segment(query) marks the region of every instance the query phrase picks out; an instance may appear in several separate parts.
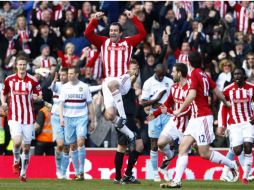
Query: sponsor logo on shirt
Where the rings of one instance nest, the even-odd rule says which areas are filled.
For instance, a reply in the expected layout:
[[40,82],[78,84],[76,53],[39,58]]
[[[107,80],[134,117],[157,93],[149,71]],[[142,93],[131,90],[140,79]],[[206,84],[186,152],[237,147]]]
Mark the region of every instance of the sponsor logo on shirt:
[[107,49],[109,51],[125,51],[126,49],[126,47],[124,46],[108,46]]

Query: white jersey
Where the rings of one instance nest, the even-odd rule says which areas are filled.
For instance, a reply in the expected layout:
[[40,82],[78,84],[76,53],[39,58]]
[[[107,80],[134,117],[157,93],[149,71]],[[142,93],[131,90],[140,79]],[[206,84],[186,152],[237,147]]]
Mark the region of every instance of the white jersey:
[[166,100],[170,93],[171,86],[173,85],[173,80],[165,76],[161,82],[156,79],[154,74],[152,77],[148,78],[145,82],[143,86],[142,92],[141,99],[146,100],[152,100],[158,97],[159,93],[165,90],[166,90],[166,92],[163,96],[159,101],[158,103],[163,104]]
[[64,102],[64,105],[63,116],[68,117],[77,117],[84,116],[88,114],[88,110],[87,106],[91,101],[92,103],[92,98],[91,93],[87,84],[80,81],[78,83],[74,85],[69,82],[63,85],[61,91],[59,98],[60,103],[61,102]]
[[55,82],[53,82],[50,87],[51,91],[52,89],[53,95],[53,104],[51,112],[52,114],[56,114],[59,115],[59,98],[61,91],[62,85],[64,85],[60,82],[53,83]]

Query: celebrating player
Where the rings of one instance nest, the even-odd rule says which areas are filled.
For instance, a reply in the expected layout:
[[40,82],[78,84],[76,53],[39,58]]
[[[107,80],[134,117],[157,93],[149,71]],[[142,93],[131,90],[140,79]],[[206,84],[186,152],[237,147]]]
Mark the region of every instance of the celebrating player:
[[[111,120],[115,125],[118,130],[130,138],[130,149],[133,150],[135,149],[135,136],[133,132],[127,128],[126,124],[126,116],[123,105],[122,96],[123,95],[127,94],[131,86],[130,76],[128,75],[129,63],[133,47],[140,43],[146,36],[146,32],[141,22],[131,12],[126,10],[124,13],[126,14],[128,18],[132,20],[138,30],[138,34],[127,38],[121,38],[122,34],[122,28],[120,24],[115,22],[110,25],[109,34],[109,38],[104,36],[99,36],[94,33],[94,29],[98,26],[98,22],[104,15],[104,13],[100,12],[95,13],[94,19],[92,19],[87,28],[85,32],[85,35],[89,41],[97,47],[101,51],[102,59],[103,71],[103,75],[105,78],[103,82],[102,88],[104,99],[104,104],[106,109],[105,114],[106,119]],[[118,111],[119,117],[117,114]]]

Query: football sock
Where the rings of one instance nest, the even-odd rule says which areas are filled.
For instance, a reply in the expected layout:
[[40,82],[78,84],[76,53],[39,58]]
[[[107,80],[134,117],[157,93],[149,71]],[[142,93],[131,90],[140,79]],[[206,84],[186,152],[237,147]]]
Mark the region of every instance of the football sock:
[[13,148],[14,162],[19,163],[20,161],[20,153],[21,147],[17,148],[13,147]]
[[243,172],[244,170],[243,177],[241,178],[245,179],[248,179],[249,173],[250,173],[253,161],[253,158],[252,153],[250,154],[244,154],[244,163]]
[[134,150],[135,151],[130,152],[130,155],[129,156],[127,168],[125,174],[128,176],[132,176],[132,171],[133,167],[135,164],[138,158],[139,154],[139,152],[138,152]]
[[79,174],[79,164],[78,155],[78,151],[76,150],[74,151],[70,151],[70,154],[72,161],[76,176],[77,175]]
[[115,104],[117,109],[120,116],[121,117],[126,119],[126,116],[123,103],[122,96],[120,92],[120,90],[114,90],[116,91],[112,92],[112,94],[114,101]]
[[65,153],[64,152],[62,158],[61,167],[62,175],[66,175],[66,173],[69,163],[69,154]]
[[188,162],[188,155],[181,155],[183,156],[178,156],[177,162],[176,163],[175,176],[173,180],[175,182],[180,182],[182,178],[184,172],[187,166]]
[[235,164],[234,161],[231,160],[226,157],[220,153],[216,151],[212,151],[211,153],[210,160],[211,161],[215,163],[217,163],[225,165],[229,167],[230,168],[235,168]]
[[123,163],[124,155],[124,153],[120,152],[117,151],[115,155],[115,159],[114,161],[116,173],[115,178],[116,180],[120,180],[121,178],[121,171]]
[[164,155],[168,157],[168,159],[172,159],[174,156],[174,152],[170,149],[170,145],[168,144],[161,150],[164,154]]
[[62,155],[62,152],[58,152],[56,149],[55,154],[55,156],[56,168],[59,173],[61,170]]
[[79,167],[79,173],[84,173],[85,158],[86,154],[85,146],[81,146],[83,147],[78,147],[78,153]]
[[20,176],[21,176],[26,174],[27,166],[28,168],[29,158],[29,152],[26,154],[23,152],[21,156],[21,169]]
[[154,174],[158,174],[158,151],[152,151],[151,149],[150,154],[150,158],[152,166],[152,167]]

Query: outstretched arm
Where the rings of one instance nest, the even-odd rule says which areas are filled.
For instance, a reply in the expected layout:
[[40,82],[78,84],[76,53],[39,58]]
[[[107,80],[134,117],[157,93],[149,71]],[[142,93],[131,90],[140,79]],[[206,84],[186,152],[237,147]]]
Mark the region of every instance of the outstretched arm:
[[84,33],[85,37],[93,44],[99,49],[102,44],[107,38],[108,37],[96,35],[94,32],[94,30],[98,25],[98,21],[103,17],[104,13],[102,12],[97,12],[96,14],[95,12],[94,18],[91,20]]
[[132,46],[135,46],[145,39],[146,35],[147,34],[143,25],[142,22],[139,21],[137,17],[132,14],[131,11],[126,10],[124,13],[126,14],[128,18],[132,20],[132,21],[136,27],[138,31],[138,34],[135,35],[131,37],[126,39]]

